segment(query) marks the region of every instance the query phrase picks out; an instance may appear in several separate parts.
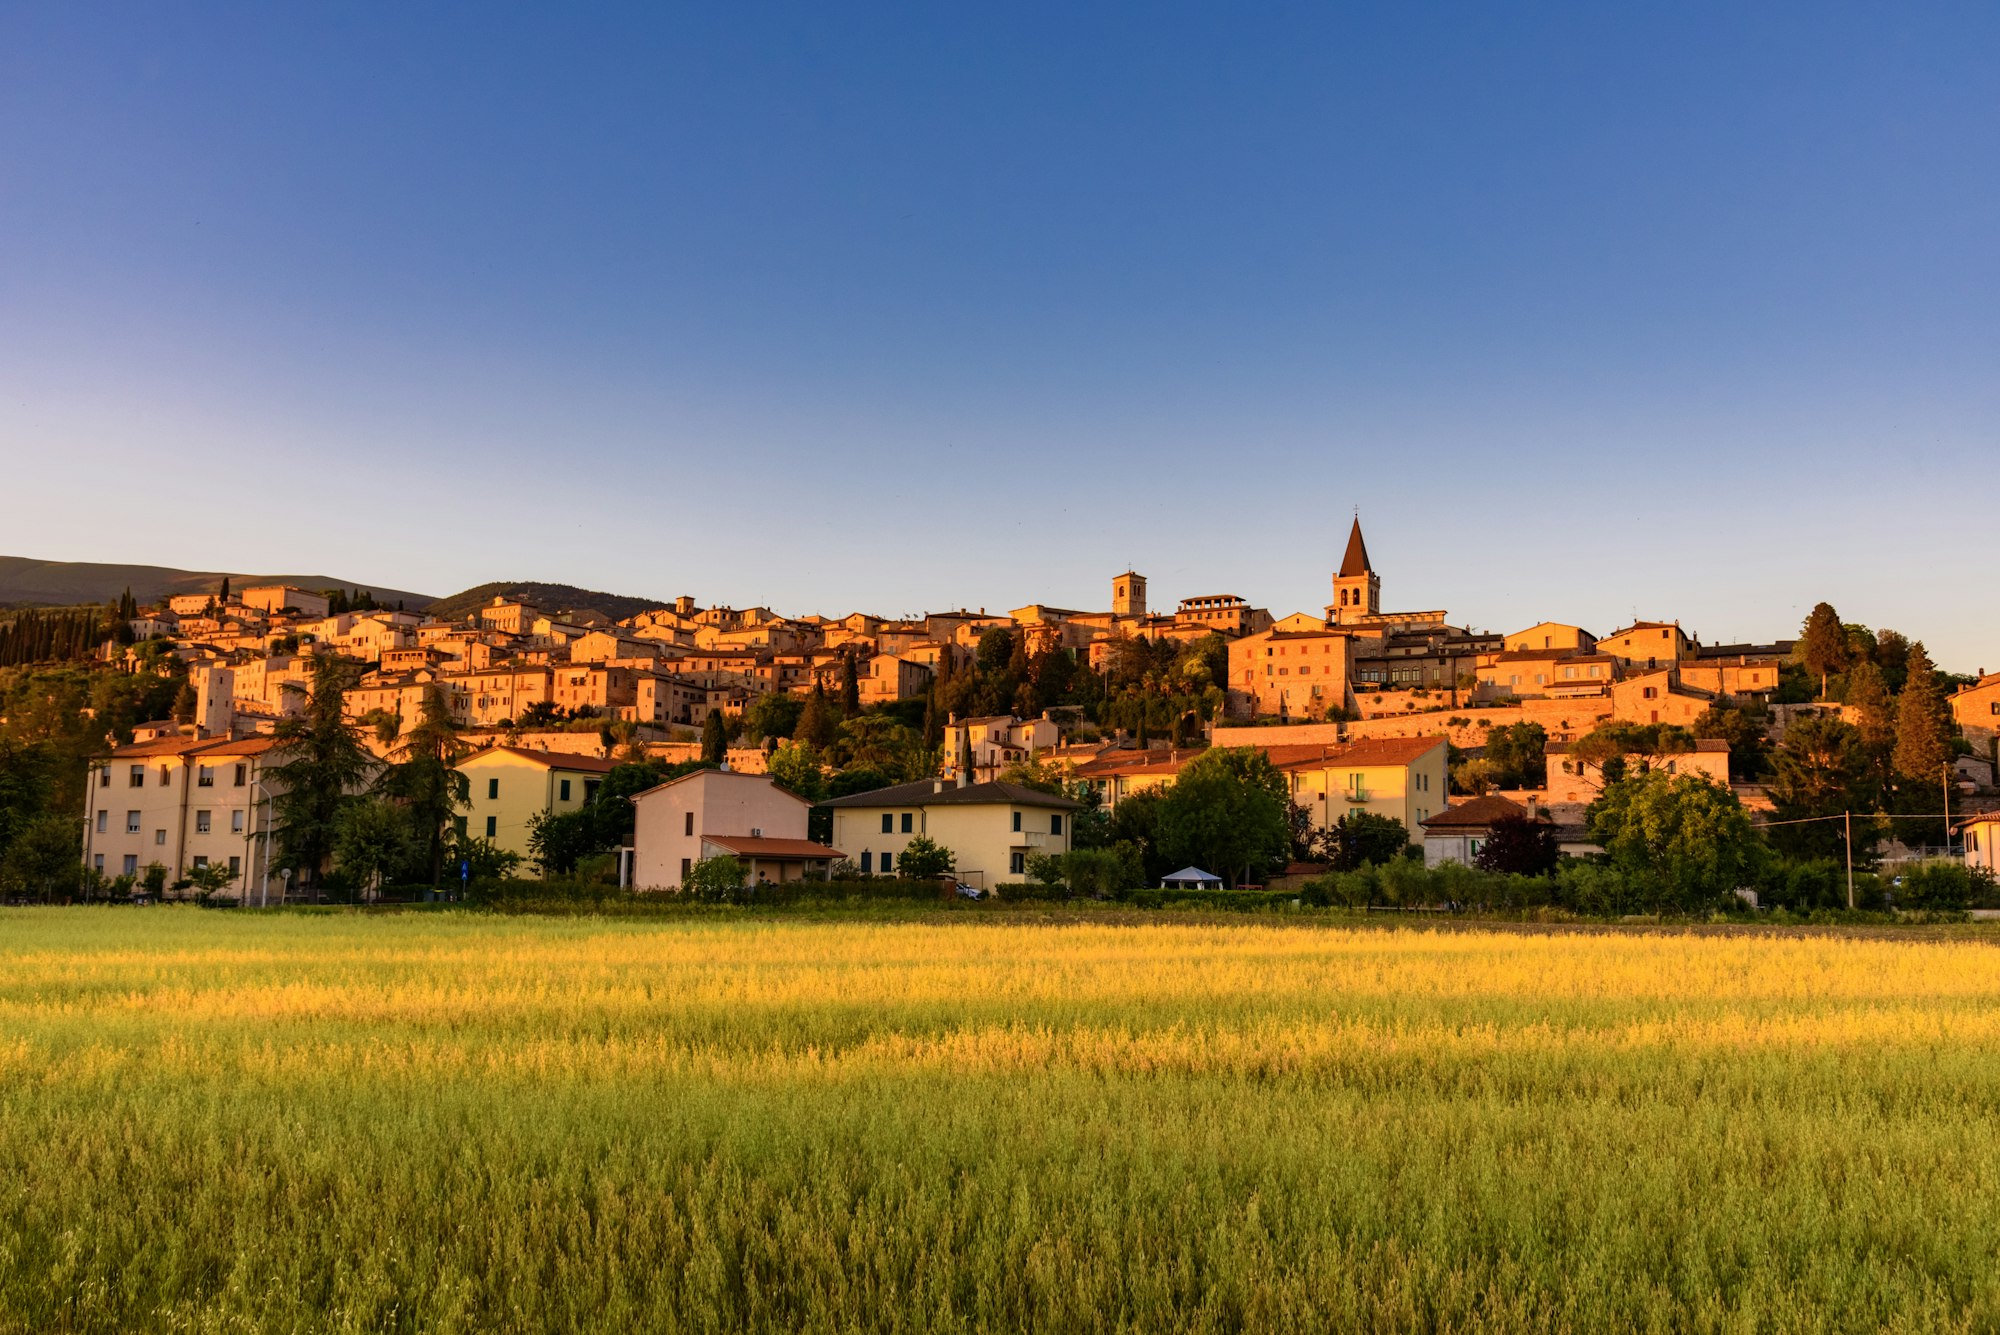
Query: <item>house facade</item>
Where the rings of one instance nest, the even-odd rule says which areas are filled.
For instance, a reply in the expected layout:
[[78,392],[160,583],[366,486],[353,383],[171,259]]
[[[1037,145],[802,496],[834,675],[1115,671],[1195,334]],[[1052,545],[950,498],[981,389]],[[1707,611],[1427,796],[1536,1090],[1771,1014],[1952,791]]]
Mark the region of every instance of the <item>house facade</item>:
[[921,834],[954,855],[956,877],[981,889],[1028,878],[1026,859],[1032,854],[1062,855],[1070,850],[1075,801],[1007,782],[948,785],[942,780],[926,780],[831,800],[823,805],[833,810],[833,841],[865,875],[894,875],[909,841]]

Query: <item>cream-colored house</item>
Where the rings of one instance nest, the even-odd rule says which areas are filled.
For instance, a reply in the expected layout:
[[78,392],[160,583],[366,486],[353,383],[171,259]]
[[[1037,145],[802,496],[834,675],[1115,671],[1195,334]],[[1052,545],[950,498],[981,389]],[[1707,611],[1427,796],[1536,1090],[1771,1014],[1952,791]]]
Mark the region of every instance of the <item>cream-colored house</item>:
[[1629,668],[1650,669],[1671,666],[1694,653],[1694,644],[1677,623],[1641,621],[1605,636],[1597,642],[1597,652],[1610,655]]
[[269,613],[290,611],[307,618],[323,618],[328,615],[330,604],[327,596],[288,585],[263,585],[245,588],[239,597],[245,606]]
[[2000,673],[1982,675],[1977,682],[1953,694],[1948,701],[1952,716],[1963,734],[1976,748],[1989,753],[2000,730]]
[[[618,763],[612,759],[500,746],[476,753],[460,762],[456,769],[468,779],[468,809],[459,819],[465,832],[527,859],[530,855],[528,843],[529,822],[537,815],[554,815],[578,809],[594,797],[598,784]],[[525,865],[524,874],[534,875],[532,863]]]
[[962,770],[974,782],[994,781],[1002,770],[1056,746],[1060,740],[1059,727],[1046,717],[1024,720],[1009,715],[950,720],[942,732],[943,776],[954,783]]
[[1504,651],[1517,652],[1566,649],[1584,653],[1590,653],[1597,645],[1596,638],[1581,627],[1558,622],[1546,621],[1504,636]]
[[[1594,801],[1605,786],[1603,767],[1576,755],[1570,743],[1551,742],[1545,747],[1547,800],[1553,803],[1588,803]],[[1675,776],[1698,775],[1723,788],[1730,787],[1728,742],[1717,739],[1699,739],[1693,751],[1654,755],[1630,754],[1620,758],[1627,774],[1645,770],[1659,770]]]
[[1341,745],[1274,746],[1265,748],[1272,762],[1286,777],[1292,801],[1305,809],[1314,829],[1329,829],[1350,812],[1364,811],[1400,821],[1415,839],[1421,837],[1422,822],[1442,811],[1449,803],[1448,743],[1442,736],[1365,739]]
[[634,795],[635,827],[631,884],[639,890],[677,890],[698,861],[717,855],[736,856],[744,865],[747,884],[825,876],[831,863],[842,856],[838,849],[808,840],[809,803],[766,777],[729,770],[700,770]]
[[1026,858],[1031,854],[1060,855],[1069,852],[1076,801],[1010,783],[994,782],[953,786],[940,779],[916,782],[835,799],[823,804],[834,811],[833,841],[864,874],[893,875],[908,843],[919,834],[952,852],[955,876],[969,884],[984,888],[1027,878]]
[[[275,743],[269,736],[215,740],[166,735],[116,749],[93,760],[87,784],[83,863],[109,877],[142,876],[152,863],[162,866],[168,886],[182,880],[194,869],[214,864],[230,868],[233,883],[222,893],[255,896],[264,890],[269,855],[270,789],[265,770]],[[272,897],[282,894],[282,881],[273,884]]]
[[2000,811],[1990,811],[1965,820],[1959,827],[1964,849],[1963,858],[1968,867],[2000,877]]
[[1495,824],[1511,819],[1532,819],[1547,822],[1548,816],[1501,797],[1489,795],[1467,799],[1423,821],[1422,837],[1426,867],[1436,867],[1450,862],[1474,866]]

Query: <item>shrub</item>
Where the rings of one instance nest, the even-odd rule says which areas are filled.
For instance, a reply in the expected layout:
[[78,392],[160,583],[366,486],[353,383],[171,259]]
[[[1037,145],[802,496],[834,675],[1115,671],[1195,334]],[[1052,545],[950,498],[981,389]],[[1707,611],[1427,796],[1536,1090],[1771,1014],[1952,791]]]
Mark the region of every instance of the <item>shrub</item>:
[[934,880],[953,871],[955,866],[955,856],[947,849],[923,835],[918,835],[909,840],[898,860],[898,875],[907,880]]

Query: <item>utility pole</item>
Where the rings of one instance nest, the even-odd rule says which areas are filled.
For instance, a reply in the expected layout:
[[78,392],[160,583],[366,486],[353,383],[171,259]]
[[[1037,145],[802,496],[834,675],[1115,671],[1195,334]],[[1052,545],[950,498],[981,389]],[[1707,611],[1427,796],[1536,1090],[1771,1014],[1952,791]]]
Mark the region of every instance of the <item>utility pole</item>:
[[1944,843],[1945,855],[1948,859],[1951,855],[1950,802],[1951,780],[1953,772],[1953,762],[1948,757],[1943,766],[1943,783]]
[[1844,845],[1846,864],[1847,906],[1851,913],[1855,908],[1855,897],[1852,859],[1851,812],[1843,812],[1844,832]]

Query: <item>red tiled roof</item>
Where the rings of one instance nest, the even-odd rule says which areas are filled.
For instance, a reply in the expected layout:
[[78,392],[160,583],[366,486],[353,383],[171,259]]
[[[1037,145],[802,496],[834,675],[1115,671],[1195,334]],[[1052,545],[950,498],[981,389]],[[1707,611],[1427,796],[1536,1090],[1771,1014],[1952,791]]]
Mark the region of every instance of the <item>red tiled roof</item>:
[[542,751],[510,746],[497,746],[466,757],[467,762],[486,755],[503,753],[542,764],[550,768],[589,773],[607,773],[622,763],[612,759],[588,756],[574,753]]
[[740,855],[750,857],[829,860],[844,857],[843,852],[810,840],[726,835],[702,834],[700,840]]

